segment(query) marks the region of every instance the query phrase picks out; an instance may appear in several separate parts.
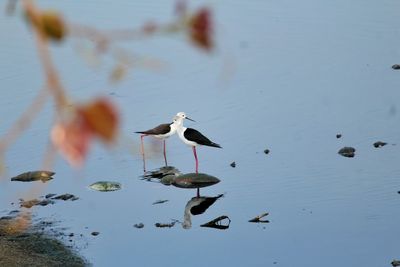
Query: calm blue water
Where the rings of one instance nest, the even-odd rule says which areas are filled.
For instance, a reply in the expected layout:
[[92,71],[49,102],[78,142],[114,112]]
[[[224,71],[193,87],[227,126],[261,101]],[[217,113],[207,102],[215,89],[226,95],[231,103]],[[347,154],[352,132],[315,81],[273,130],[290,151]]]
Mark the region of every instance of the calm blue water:
[[[134,53],[161,60],[167,66],[161,71],[155,72],[135,67],[124,80],[116,85],[109,83],[108,76],[113,66],[111,58],[105,57],[95,69],[87,65],[77,51],[78,41],[72,40],[52,47],[55,63],[72,99],[83,101],[100,94],[109,95],[120,108],[122,119],[121,135],[125,137],[119,147],[109,151],[98,145],[93,146],[84,168],[78,171],[72,169],[59,157],[55,165],[56,176],[37,193],[71,193],[80,197],[79,201],[58,203],[52,206],[34,208],[35,216],[61,220],[61,225],[74,233],[76,246],[84,247],[79,252],[96,266],[159,266],[342,266],[388,266],[393,258],[400,258],[398,238],[400,234],[400,166],[400,71],[392,70],[391,66],[400,62],[399,1],[292,1],[229,1],[205,2],[214,10],[218,47],[213,54],[206,54],[190,45],[184,36],[160,37],[150,40],[121,44]],[[155,222],[168,223],[172,219],[183,220],[185,205],[195,194],[195,190],[180,189],[142,181],[142,161],[139,152],[139,137],[132,132],[147,129],[170,120],[180,110],[198,122],[186,122],[187,126],[195,128],[223,146],[222,150],[205,147],[198,148],[200,171],[218,177],[222,182],[201,191],[206,196],[226,194],[203,214],[192,217],[192,228],[186,231],[179,224],[169,229],[154,228]],[[4,134],[43,85],[43,76],[32,41],[32,36],[20,15],[12,17],[1,15],[0,20],[0,83],[2,90],[0,101],[0,134]],[[134,27],[148,20],[166,22],[172,18],[174,1],[119,1],[97,1],[38,1],[41,6],[59,9],[71,21],[107,29]],[[11,204],[32,189],[32,184],[11,182],[7,178],[26,171],[40,169],[52,119],[52,103],[48,105],[32,125],[7,152],[5,161],[6,173],[0,183],[0,211],[14,209]],[[167,140],[168,162],[185,173],[194,171],[194,159],[191,149],[181,143],[176,135]],[[123,190],[105,193],[88,190],[87,185],[99,180],[112,180],[122,183]],[[221,215],[228,215],[232,221],[228,230],[202,229],[200,225]],[[160,150],[147,160],[148,169],[160,168],[164,162]],[[357,149],[355,158],[343,158],[336,153],[342,146],[352,146]],[[248,220],[263,212],[269,212],[270,224],[250,224]],[[372,144],[379,140],[389,142],[387,146],[377,149]],[[169,199],[165,204],[151,205],[158,199]],[[133,225],[141,222],[146,226],[137,230]],[[98,230],[101,234],[95,238],[89,234]],[[342,133],[343,137],[336,140],[336,133]],[[263,152],[267,147],[271,152],[267,156]],[[228,166],[236,160],[237,168]],[[147,139],[145,147],[150,148],[151,142]]]

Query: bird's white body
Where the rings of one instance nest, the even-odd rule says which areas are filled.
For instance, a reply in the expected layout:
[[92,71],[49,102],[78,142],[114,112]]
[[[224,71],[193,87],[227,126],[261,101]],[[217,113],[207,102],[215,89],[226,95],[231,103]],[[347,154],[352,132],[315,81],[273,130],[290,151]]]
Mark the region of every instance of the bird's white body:
[[184,133],[187,128],[182,126],[182,125],[178,127],[177,132],[180,139],[187,145],[193,147],[200,145],[195,142],[189,140],[184,137]]

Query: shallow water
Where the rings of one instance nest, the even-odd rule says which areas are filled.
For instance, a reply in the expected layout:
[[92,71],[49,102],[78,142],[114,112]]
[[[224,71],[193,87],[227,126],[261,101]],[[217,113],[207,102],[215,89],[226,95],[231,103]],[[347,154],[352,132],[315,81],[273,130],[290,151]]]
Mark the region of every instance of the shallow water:
[[[399,62],[399,2],[395,1],[286,1],[220,1],[210,4],[215,14],[218,47],[213,54],[206,54],[190,45],[184,37],[160,37],[153,40],[124,44],[129,50],[167,62],[167,68],[160,72],[134,68],[125,80],[116,85],[108,83],[108,75],[113,66],[107,59],[95,69],[88,67],[76,51],[76,41],[53,47],[54,59],[66,86],[74,99],[84,100],[99,94],[108,94],[119,106],[123,122],[121,133],[130,138],[111,152],[98,145],[94,145],[84,168],[79,171],[73,170],[61,159],[56,160],[54,180],[47,183],[34,182],[41,189],[33,192],[43,195],[49,193],[72,193],[81,199],[33,209],[36,216],[60,219],[68,231],[84,235],[89,243],[79,252],[96,266],[109,266],[118,262],[119,266],[141,265],[188,266],[384,266],[400,256],[398,243],[400,216],[400,166],[400,116],[400,73],[390,67]],[[142,161],[139,151],[139,137],[132,132],[147,129],[170,120],[180,110],[198,122],[185,122],[186,126],[195,128],[222,145],[223,149],[204,147],[198,149],[200,171],[219,178],[221,183],[201,190],[202,195],[214,197],[224,193],[204,214],[192,216],[192,227],[184,230],[180,223],[171,228],[155,228],[154,223],[169,223],[175,219],[183,222],[185,206],[197,191],[142,181]],[[0,19],[0,29],[4,36],[0,40],[0,83],[2,88],[0,134],[6,131],[43,85],[42,72],[35,52],[31,34],[20,17],[9,17],[2,15]],[[172,17],[173,2],[145,1],[141,3],[127,2],[114,5],[109,1],[87,1],[77,4],[70,1],[38,1],[42,6],[60,9],[69,20],[105,28],[115,28],[141,24],[149,19],[164,22]],[[40,168],[52,117],[51,105],[47,105],[46,110],[9,150],[6,159],[6,178]],[[167,140],[168,162],[184,173],[194,172],[195,163],[191,149],[181,143],[176,135]],[[0,182],[0,211],[14,209],[19,198],[32,189],[33,183],[16,183],[3,178]],[[101,180],[117,181],[122,184],[122,190],[111,192],[99,192],[88,189],[88,185]],[[228,215],[232,221],[228,230],[219,230],[199,226],[221,215]],[[163,166],[162,150],[158,150],[146,161],[148,170]],[[345,146],[357,148],[355,158],[346,158],[336,152]],[[268,224],[248,223],[249,219],[268,211]],[[379,149],[373,147],[373,143],[380,140],[389,144]],[[151,204],[160,199],[170,200],[157,206]],[[136,223],[144,223],[144,229],[133,228]],[[96,237],[89,235],[93,230],[101,233]],[[229,166],[232,161],[236,161],[236,169]],[[150,140],[146,140],[146,148],[151,146]],[[267,148],[271,151],[267,156],[263,151]],[[161,149],[161,142],[152,145]],[[344,135],[339,139],[335,138],[337,133]]]

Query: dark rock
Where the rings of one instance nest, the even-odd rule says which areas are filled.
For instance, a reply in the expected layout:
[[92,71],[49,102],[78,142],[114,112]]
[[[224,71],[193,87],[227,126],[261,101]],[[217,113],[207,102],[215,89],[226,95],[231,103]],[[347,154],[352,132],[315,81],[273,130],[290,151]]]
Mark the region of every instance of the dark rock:
[[39,181],[46,182],[54,178],[52,176],[56,173],[49,171],[32,171],[30,172],[26,172],[12,178],[11,177],[11,181],[17,181],[26,182]]
[[400,260],[393,260],[391,263],[392,266],[395,267],[400,266]]
[[355,150],[356,152],[355,148],[351,147],[344,147],[338,151],[339,154],[345,157],[349,157],[351,158],[355,156]]
[[60,199],[65,201],[70,199],[73,200],[73,198],[77,198],[74,195],[66,193],[66,194],[59,195],[55,197],[51,198],[53,199],[57,199],[60,200]]
[[379,148],[384,146],[388,144],[386,142],[378,141],[376,142],[372,145],[376,148]]
[[392,69],[396,70],[400,69],[400,64],[394,64],[393,66],[392,64]]
[[269,149],[265,149],[264,152],[265,154],[269,154],[270,150]]
[[338,139],[342,137],[342,134],[336,134],[336,138]]
[[144,227],[144,224],[142,223],[137,223],[139,224],[134,224],[134,227],[140,229]]
[[95,231],[91,233],[91,235],[96,236],[100,234],[99,232]]
[[159,228],[170,228],[174,226],[176,222],[172,222],[170,223],[155,223],[155,226]]
[[236,163],[234,162],[233,162],[229,165],[234,168],[236,167]]
[[200,188],[204,187],[211,186],[220,182],[221,181],[217,178],[213,176],[203,173],[187,173],[189,174],[184,174],[177,177],[173,180],[172,185],[173,185],[180,188]]
[[46,195],[45,196],[46,199],[56,196],[56,194],[51,193]]

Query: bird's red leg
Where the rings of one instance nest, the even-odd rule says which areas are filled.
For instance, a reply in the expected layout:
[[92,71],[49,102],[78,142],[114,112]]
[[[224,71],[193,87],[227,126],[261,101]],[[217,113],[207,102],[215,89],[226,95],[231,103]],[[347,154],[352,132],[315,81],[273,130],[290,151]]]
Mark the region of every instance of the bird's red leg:
[[198,160],[196,151],[196,147],[194,145],[193,147],[193,151],[196,163],[196,173],[198,173]]
[[145,173],[146,171],[145,158],[145,154],[144,149],[143,138],[147,135],[143,134],[141,136],[141,152],[143,160],[143,169]]
[[166,142],[164,138],[163,142],[164,154],[165,166],[168,166],[167,162],[166,153]]

